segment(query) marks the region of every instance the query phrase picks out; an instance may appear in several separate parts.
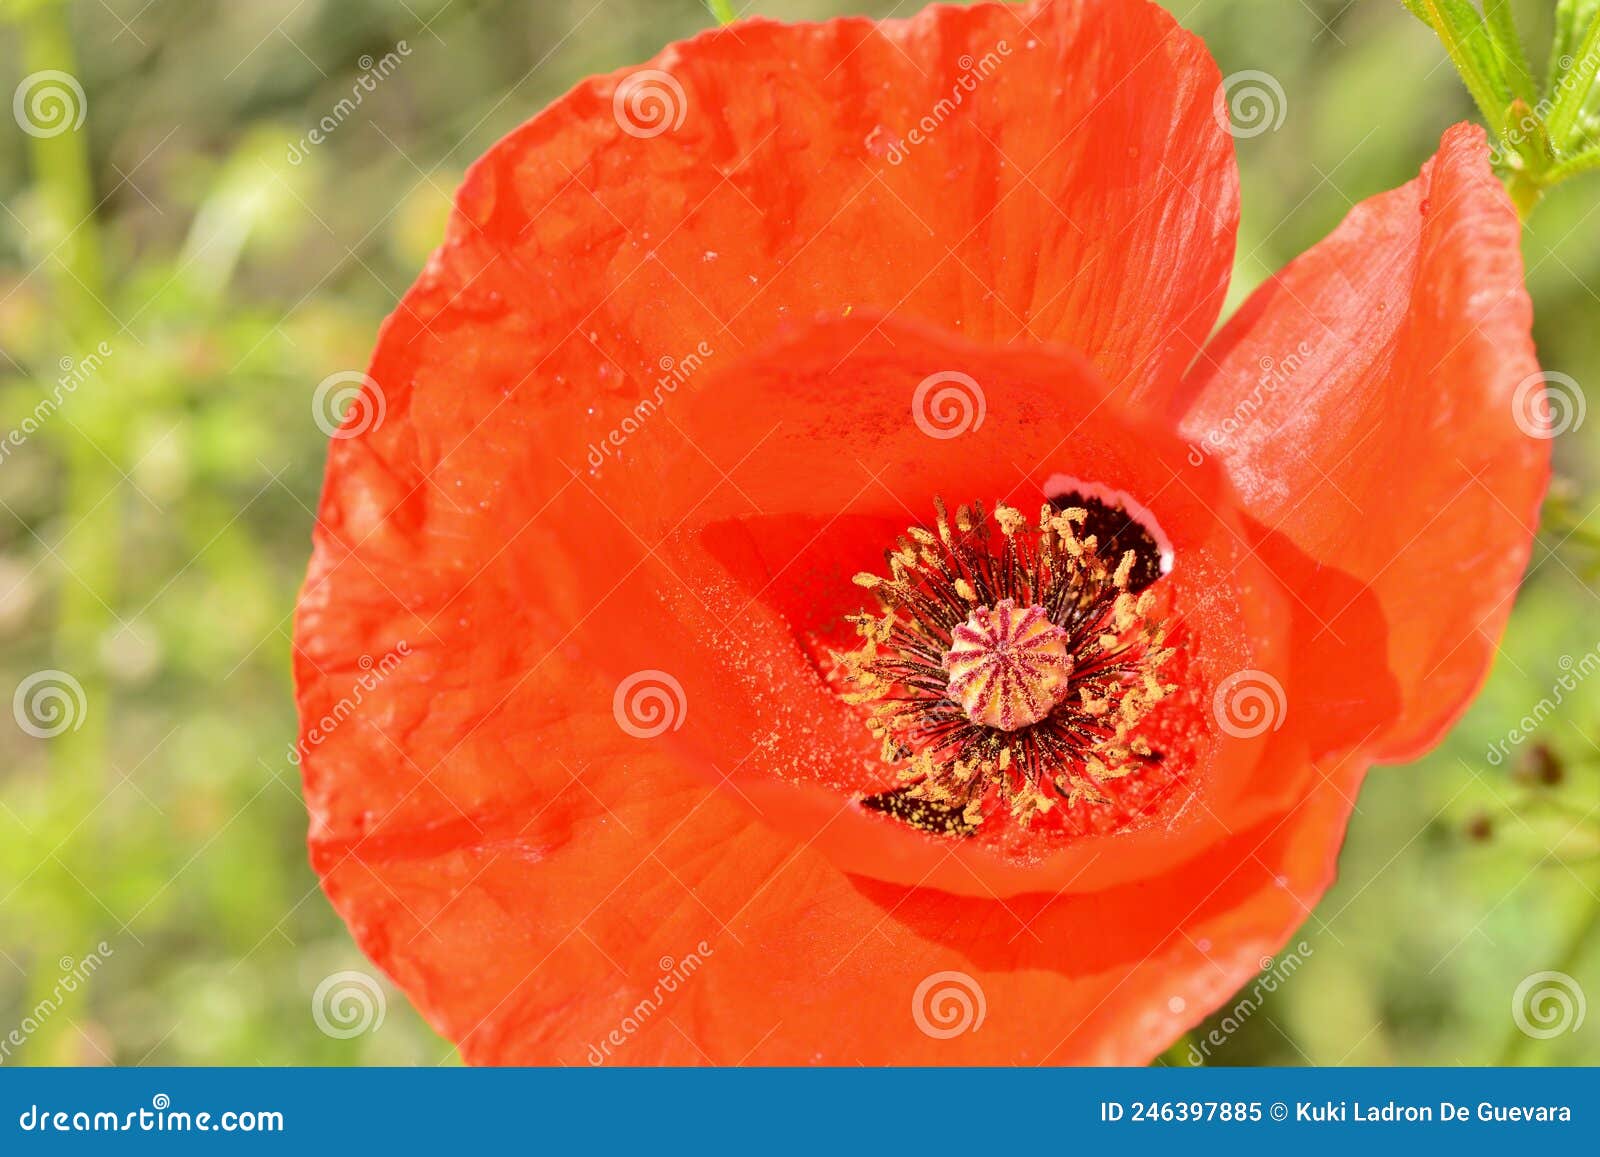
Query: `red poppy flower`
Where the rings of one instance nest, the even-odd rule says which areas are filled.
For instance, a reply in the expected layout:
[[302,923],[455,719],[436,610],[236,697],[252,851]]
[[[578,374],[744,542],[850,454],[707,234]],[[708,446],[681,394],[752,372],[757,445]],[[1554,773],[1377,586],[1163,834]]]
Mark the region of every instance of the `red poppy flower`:
[[383,329],[365,392],[334,442],[295,642],[312,863],[361,945],[471,1062],[1144,1062],[1209,1013],[1282,946],[1328,886],[1353,798],[1370,763],[1413,757],[1438,739],[1482,681],[1529,553],[1549,448],[1512,421],[1513,394],[1536,371],[1514,216],[1475,127],[1453,128],[1414,182],[1361,203],[1337,230],[1260,289],[1213,339],[1234,251],[1238,182],[1215,67],[1200,42],[1144,0],[935,7],[905,22],[739,23],[670,47],[647,67],[588,80],[495,146],[466,177],[446,241]]

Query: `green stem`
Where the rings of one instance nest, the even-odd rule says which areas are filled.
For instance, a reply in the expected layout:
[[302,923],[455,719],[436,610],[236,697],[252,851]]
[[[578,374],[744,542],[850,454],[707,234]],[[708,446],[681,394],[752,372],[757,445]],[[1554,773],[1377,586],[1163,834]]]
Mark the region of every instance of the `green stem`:
[[1542,197],[1546,186],[1544,180],[1531,178],[1528,174],[1520,172],[1511,172],[1504,177],[1505,184],[1520,223],[1525,224]]
[[1537,104],[1537,94],[1528,63],[1528,57],[1515,23],[1509,0],[1485,0],[1484,12],[1490,33],[1500,50],[1500,54],[1507,67],[1507,80],[1514,95],[1532,105]]
[[1419,0],[1426,20],[1435,31],[1493,134],[1498,137],[1503,133],[1506,100],[1502,99],[1494,78],[1482,74],[1454,24],[1441,9],[1439,0]]
[[1545,176],[1546,183],[1553,185],[1575,175],[1600,169],[1600,147],[1596,147],[1562,162],[1550,169]]
[[726,25],[735,21],[737,17],[732,5],[732,0],[706,0],[706,5],[715,19],[722,25]]

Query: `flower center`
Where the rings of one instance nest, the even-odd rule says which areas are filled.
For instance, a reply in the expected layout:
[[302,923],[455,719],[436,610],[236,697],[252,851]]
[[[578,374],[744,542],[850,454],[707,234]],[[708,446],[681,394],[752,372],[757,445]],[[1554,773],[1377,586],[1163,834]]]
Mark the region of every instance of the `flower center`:
[[[1176,688],[1155,675],[1172,651],[1164,647],[1165,630],[1154,618],[1158,559],[1152,537],[1121,518],[1114,533],[1105,518],[1116,511],[1094,501],[1078,506],[1043,505],[1036,525],[1003,504],[989,517],[978,504],[960,508],[952,520],[939,501],[935,528],[912,527],[888,554],[889,577],[861,574],[854,581],[877,595],[884,611],[852,618],[862,645],[838,658],[847,684],[846,699],[868,708],[867,726],[882,742],[881,757],[897,767],[902,787],[863,797],[862,805],[938,835],[973,835],[987,816],[1005,808],[1022,825],[1057,806],[1109,804],[1108,786],[1160,757],[1136,730],[1151,709]],[[1102,534],[1115,553],[1102,557]]]
[[1030,606],[1019,612],[1013,599],[1007,598],[992,607],[978,607],[952,634],[952,643],[942,662],[950,677],[946,690],[951,699],[960,703],[968,719],[975,724],[1009,732],[1033,724],[1046,717],[1067,692],[1073,665],[1067,632],[1050,621],[1042,607]]

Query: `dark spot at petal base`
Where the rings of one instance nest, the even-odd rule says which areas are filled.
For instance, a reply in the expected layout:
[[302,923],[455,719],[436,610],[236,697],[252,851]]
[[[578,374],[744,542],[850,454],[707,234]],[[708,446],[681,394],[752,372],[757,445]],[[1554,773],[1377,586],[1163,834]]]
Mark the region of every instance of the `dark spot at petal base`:
[[1088,512],[1081,532],[1084,536],[1093,535],[1099,540],[1099,554],[1105,558],[1117,561],[1128,550],[1134,551],[1135,559],[1129,578],[1129,590],[1136,594],[1148,587],[1161,577],[1161,548],[1153,533],[1135,517],[1122,508],[1108,504],[1100,498],[1077,492],[1070,491],[1049,500],[1058,512],[1079,506]]
[[912,797],[910,786],[863,797],[860,802],[863,807],[882,812],[911,826],[937,835],[972,836],[977,828],[965,818],[963,809]]

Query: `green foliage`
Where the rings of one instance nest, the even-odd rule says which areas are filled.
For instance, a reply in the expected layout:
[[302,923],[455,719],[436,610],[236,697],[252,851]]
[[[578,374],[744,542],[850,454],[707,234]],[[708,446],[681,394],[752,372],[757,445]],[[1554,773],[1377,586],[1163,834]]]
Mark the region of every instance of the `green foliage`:
[[1497,164],[1520,211],[1525,217],[1547,189],[1594,166],[1588,154],[1595,142],[1595,79],[1600,70],[1600,5],[1593,0],[1560,0],[1555,11],[1552,41],[1542,93],[1535,84],[1511,0],[1483,0],[1482,11],[1469,0],[1401,0],[1405,7],[1436,33],[1496,140]]

